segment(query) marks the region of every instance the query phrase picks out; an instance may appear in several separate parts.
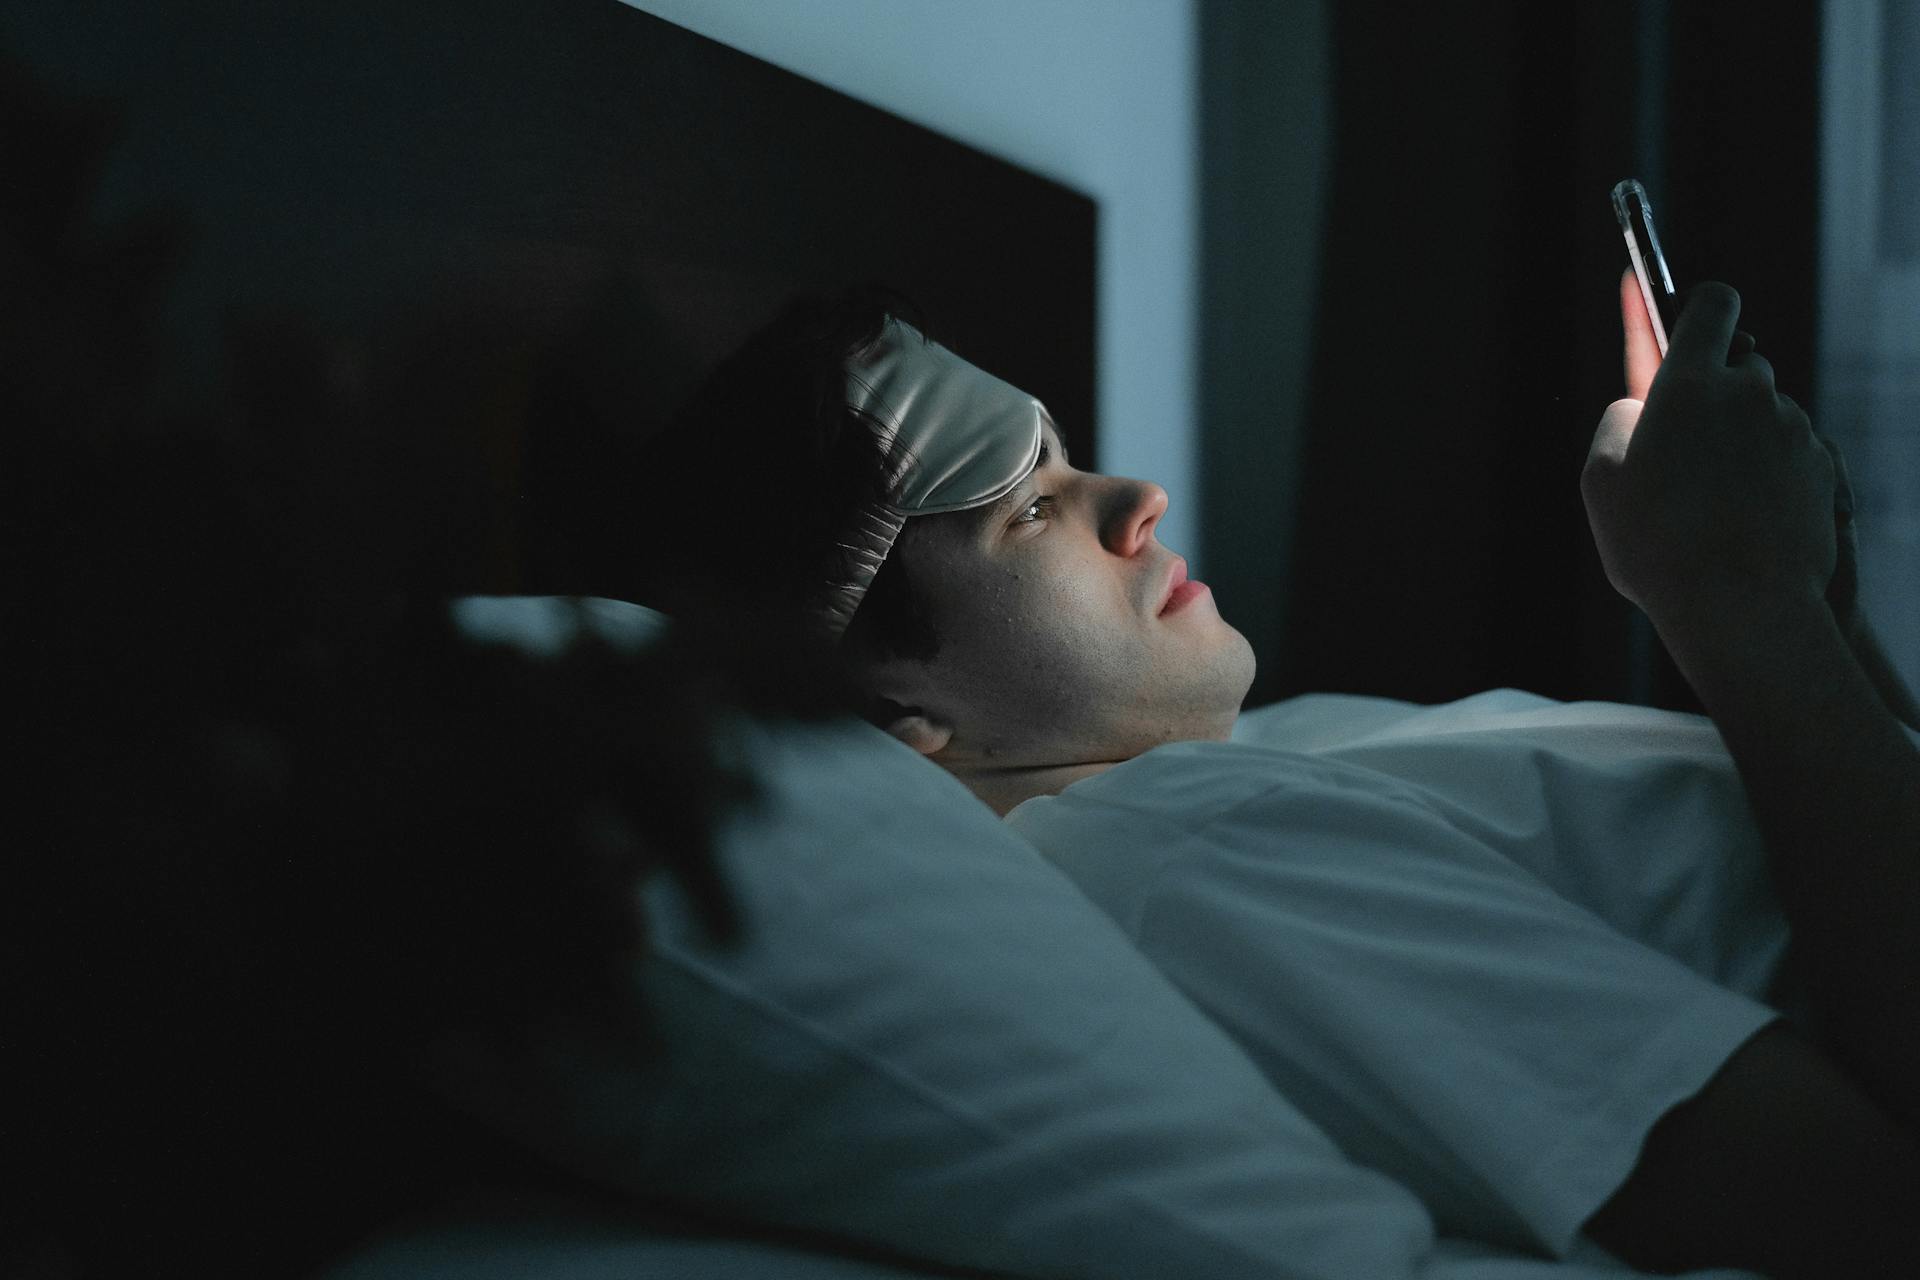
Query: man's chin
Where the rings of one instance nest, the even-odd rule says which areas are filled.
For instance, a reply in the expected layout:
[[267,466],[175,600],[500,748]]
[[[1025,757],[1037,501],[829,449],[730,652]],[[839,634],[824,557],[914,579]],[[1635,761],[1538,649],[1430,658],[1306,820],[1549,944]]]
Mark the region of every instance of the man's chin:
[[1250,643],[1243,634],[1229,624],[1223,624],[1232,635],[1231,649],[1237,654],[1239,661],[1238,687],[1233,699],[1234,706],[1238,708],[1244,701],[1257,673],[1257,658]]
[[1221,644],[1211,655],[1203,677],[1198,674],[1190,689],[1191,706],[1195,714],[1193,737],[1222,740],[1227,738],[1252,685],[1256,671],[1257,660],[1250,644],[1242,634],[1228,625]]

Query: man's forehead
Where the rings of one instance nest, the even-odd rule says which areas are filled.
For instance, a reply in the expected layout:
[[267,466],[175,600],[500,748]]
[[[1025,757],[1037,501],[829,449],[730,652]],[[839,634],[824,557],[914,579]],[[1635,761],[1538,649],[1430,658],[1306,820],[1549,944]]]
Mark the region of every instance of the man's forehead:
[[1015,489],[1002,500],[1002,504],[1018,496],[1022,488],[1031,483],[1034,475],[1052,465],[1066,464],[1067,460],[1065,441],[1051,417],[1043,414],[1039,446],[1034,465],[1022,477]]
[[1050,415],[1043,418],[1042,427],[1042,450],[1040,458],[1036,464],[1036,469],[1045,467],[1050,460],[1064,465],[1069,462],[1065,440]]

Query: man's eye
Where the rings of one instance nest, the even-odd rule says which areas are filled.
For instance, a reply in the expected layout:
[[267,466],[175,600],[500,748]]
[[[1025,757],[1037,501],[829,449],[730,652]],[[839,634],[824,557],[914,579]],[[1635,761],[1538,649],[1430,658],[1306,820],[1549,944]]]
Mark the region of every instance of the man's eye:
[[1051,496],[1040,496],[1027,505],[1016,518],[1015,523],[1033,523],[1048,518],[1052,511],[1055,499]]

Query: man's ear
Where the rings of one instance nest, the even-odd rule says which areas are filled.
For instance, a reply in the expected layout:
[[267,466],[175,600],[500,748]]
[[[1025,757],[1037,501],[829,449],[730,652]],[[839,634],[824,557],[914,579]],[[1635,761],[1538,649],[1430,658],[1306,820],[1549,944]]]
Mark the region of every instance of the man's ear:
[[937,712],[927,709],[922,700],[933,688],[924,664],[904,658],[870,662],[853,673],[854,684],[865,692],[864,717],[916,751],[931,757],[946,747],[954,735],[954,726]]
[[953,736],[952,726],[918,709],[902,708],[903,714],[890,718],[883,726],[888,733],[923,755],[932,756],[944,748]]

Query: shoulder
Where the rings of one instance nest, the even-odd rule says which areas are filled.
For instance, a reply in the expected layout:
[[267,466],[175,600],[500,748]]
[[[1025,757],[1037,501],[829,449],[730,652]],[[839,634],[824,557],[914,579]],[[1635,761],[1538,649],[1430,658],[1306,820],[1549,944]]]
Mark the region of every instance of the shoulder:
[[1006,820],[1018,830],[1056,832],[1114,824],[1182,832],[1199,831],[1250,805],[1281,809],[1338,796],[1385,796],[1408,791],[1400,782],[1374,769],[1261,742],[1237,741],[1190,741],[1166,744],[1073,784],[1056,795],[1033,798],[1010,812]]

